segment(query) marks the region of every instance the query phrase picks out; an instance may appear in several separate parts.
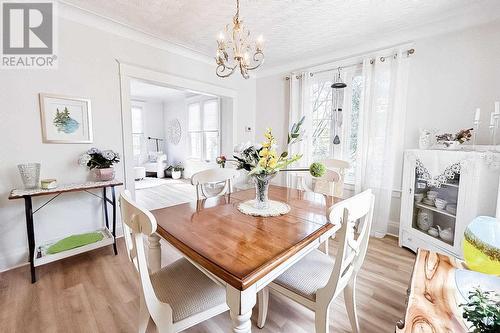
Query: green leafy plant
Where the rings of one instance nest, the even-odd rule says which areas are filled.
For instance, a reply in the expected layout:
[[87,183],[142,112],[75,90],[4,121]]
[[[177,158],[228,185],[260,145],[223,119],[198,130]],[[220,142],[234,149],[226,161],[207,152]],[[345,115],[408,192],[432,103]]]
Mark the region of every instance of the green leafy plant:
[[469,292],[468,302],[460,305],[463,309],[463,318],[467,320],[471,324],[470,333],[495,333],[500,332],[500,295],[497,294],[491,291],[482,291],[478,286]]
[[317,162],[315,162],[310,165],[309,170],[310,174],[314,177],[321,177],[325,174],[326,170],[326,168],[324,164]]
[[180,172],[184,171],[184,167],[180,164],[176,164],[173,168],[173,171],[182,171]]

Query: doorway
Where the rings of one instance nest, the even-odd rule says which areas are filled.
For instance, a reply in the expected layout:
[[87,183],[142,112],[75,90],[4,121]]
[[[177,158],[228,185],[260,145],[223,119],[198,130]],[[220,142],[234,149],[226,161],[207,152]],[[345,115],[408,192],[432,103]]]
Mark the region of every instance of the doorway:
[[190,178],[195,172],[217,167],[216,158],[221,155],[231,155],[235,142],[235,101],[236,95],[234,91],[205,83],[186,79],[133,66],[120,64],[120,73],[122,93],[122,109],[125,185],[133,194],[140,205],[151,210],[196,200],[195,188],[190,184]]

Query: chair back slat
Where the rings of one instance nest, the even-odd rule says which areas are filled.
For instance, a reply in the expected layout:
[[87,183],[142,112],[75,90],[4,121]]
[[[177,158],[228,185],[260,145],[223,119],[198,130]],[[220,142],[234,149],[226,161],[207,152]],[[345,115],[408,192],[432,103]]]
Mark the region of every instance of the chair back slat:
[[[373,215],[374,197],[370,189],[334,205],[330,208],[329,219],[331,223],[341,223],[341,227],[337,233],[340,242],[333,271],[328,283],[324,288],[334,297],[336,293],[341,291],[349,281],[352,275],[357,273],[361,267],[365,257],[368,245]],[[356,239],[355,236],[356,222],[358,222],[358,228],[359,232]]]
[[[197,199],[200,200],[204,198],[212,197],[221,195],[232,192],[232,183],[239,175],[239,171],[235,169],[227,168],[214,168],[201,171],[192,175],[191,180],[192,185],[196,186]],[[216,184],[219,183],[224,183],[220,190],[215,193],[210,193],[207,189],[207,185]]]

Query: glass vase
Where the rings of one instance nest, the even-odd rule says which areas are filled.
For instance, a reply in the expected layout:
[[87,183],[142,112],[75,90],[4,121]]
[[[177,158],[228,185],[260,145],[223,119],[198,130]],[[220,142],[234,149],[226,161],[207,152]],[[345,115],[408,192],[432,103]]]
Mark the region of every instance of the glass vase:
[[269,204],[268,193],[270,181],[273,179],[276,173],[272,174],[260,174],[252,175],[255,184],[256,194],[254,208],[263,210],[269,208]]
[[19,164],[18,167],[21,176],[25,189],[33,189],[39,187],[40,179],[40,163],[27,163],[25,164]]

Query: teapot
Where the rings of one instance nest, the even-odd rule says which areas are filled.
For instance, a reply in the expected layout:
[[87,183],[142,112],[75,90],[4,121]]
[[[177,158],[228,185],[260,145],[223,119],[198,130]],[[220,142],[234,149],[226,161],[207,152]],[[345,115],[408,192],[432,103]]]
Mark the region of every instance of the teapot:
[[439,237],[445,241],[450,242],[453,240],[453,232],[451,228],[451,227],[444,229],[443,229],[438,225],[435,226],[438,228],[439,233]]

